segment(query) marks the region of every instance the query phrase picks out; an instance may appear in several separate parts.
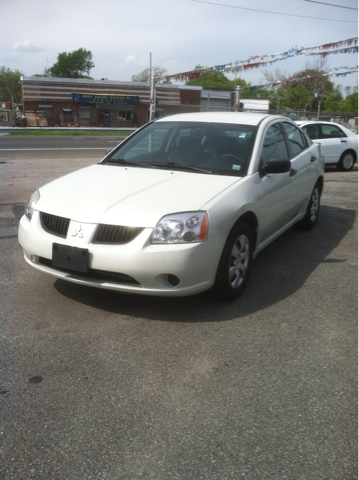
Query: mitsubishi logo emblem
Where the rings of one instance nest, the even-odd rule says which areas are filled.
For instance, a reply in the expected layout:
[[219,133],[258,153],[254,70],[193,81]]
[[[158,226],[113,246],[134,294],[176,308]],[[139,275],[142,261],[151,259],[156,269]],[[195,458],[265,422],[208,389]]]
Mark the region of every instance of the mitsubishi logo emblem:
[[83,238],[82,228],[81,224],[78,228],[76,228],[72,235],[74,237]]

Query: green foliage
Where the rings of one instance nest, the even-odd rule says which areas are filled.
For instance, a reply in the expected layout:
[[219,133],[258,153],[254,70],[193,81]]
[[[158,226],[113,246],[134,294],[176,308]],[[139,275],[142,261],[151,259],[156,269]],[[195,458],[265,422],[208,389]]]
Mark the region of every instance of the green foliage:
[[[218,88],[232,90],[234,89],[234,81],[230,80],[225,76],[223,72],[215,71],[211,71],[201,75],[199,78],[195,79],[188,80],[185,85],[197,86],[201,86],[205,88]],[[197,65],[196,70],[199,69]],[[237,84],[241,84],[238,81]]]
[[295,110],[298,109],[305,109],[308,105],[308,100],[311,99],[311,95],[306,85],[301,82],[293,82],[293,85],[278,88],[278,95],[282,98],[281,103],[282,107],[290,108]]
[[85,76],[85,74],[89,75],[90,70],[95,66],[92,60],[92,55],[91,51],[81,48],[72,52],[65,52],[58,54],[57,61],[52,67],[48,69],[49,74],[53,77],[74,78],[89,78]]
[[13,71],[3,65],[0,69],[0,100],[5,101],[10,101],[14,100],[15,103],[21,103],[22,99],[21,86],[20,80],[23,73],[18,70],[17,69]]
[[325,98],[323,111],[327,112],[342,113],[352,113],[357,114],[358,110],[358,89],[359,88],[355,87],[354,92],[346,96],[345,100],[334,93],[330,94]]
[[[153,66],[152,69],[152,73],[154,73],[156,83],[165,83],[167,84],[172,82],[170,82],[165,80],[165,75],[168,71],[164,68],[160,68],[159,66]],[[150,83],[150,68],[146,68],[138,74],[137,75],[133,75],[132,74],[131,81],[135,82]]]
[[[317,111],[320,99],[322,102],[322,108],[324,104],[326,110],[336,112],[338,108],[346,106],[342,103],[343,99],[340,86],[335,86],[327,75],[319,75],[327,70],[325,59],[321,59],[311,64],[307,64],[305,69],[293,74],[284,74],[277,69],[274,73],[262,72],[269,83],[273,83],[277,80],[282,80],[292,77],[299,80],[297,81],[283,82],[279,88],[275,91],[275,97],[280,101],[281,107],[287,107],[295,110],[299,109],[309,111]],[[356,102],[354,98],[353,104]]]

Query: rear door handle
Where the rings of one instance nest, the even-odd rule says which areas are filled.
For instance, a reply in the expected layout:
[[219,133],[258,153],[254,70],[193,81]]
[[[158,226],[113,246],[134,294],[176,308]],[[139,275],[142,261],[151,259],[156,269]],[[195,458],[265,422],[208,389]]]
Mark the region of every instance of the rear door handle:
[[317,157],[313,155],[311,155],[310,161],[313,162],[317,159]]
[[294,176],[297,172],[297,170],[295,169],[291,169],[290,172],[290,176]]
[[341,140],[341,143],[347,143],[347,141],[345,140]]

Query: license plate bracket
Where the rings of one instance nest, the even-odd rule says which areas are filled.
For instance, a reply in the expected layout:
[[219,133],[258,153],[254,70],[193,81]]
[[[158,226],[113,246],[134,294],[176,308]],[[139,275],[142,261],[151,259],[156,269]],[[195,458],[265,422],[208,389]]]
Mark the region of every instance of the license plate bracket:
[[89,253],[88,249],[71,246],[55,243],[53,243],[52,252],[52,265],[55,267],[81,272],[88,272],[88,265]]

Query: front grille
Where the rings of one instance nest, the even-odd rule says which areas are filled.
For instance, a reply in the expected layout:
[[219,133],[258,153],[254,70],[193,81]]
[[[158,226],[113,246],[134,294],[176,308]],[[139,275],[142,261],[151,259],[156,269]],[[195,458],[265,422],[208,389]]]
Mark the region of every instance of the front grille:
[[70,221],[70,219],[65,218],[42,212],[40,212],[40,216],[42,228],[47,232],[54,235],[61,237],[66,238]]
[[97,228],[93,241],[93,243],[102,244],[123,244],[128,243],[140,234],[144,229],[140,227],[117,226],[113,225],[108,225],[100,224]]

